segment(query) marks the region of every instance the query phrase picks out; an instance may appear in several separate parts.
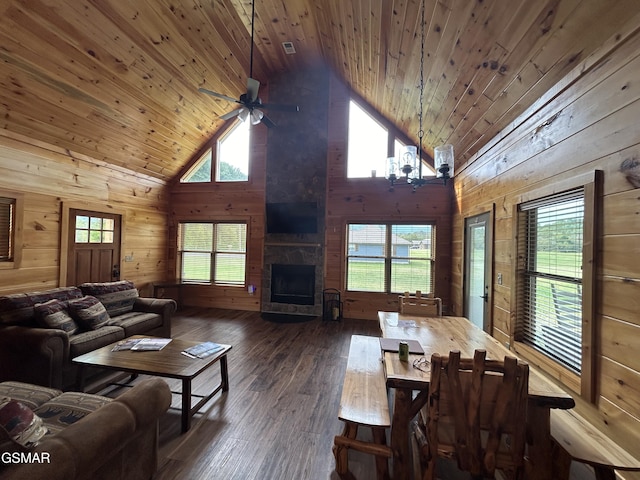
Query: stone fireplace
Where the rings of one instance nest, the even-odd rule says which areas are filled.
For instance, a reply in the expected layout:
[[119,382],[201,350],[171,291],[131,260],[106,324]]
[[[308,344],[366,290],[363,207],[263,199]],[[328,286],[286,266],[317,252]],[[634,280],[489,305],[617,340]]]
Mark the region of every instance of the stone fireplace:
[[301,110],[297,113],[281,112],[268,113],[277,126],[268,130],[265,196],[265,234],[262,279],[261,308],[262,312],[318,316],[322,315],[322,294],[323,286],[326,179],[328,113],[329,95],[329,72],[325,69],[314,69],[290,74],[269,83],[269,103],[298,104]]

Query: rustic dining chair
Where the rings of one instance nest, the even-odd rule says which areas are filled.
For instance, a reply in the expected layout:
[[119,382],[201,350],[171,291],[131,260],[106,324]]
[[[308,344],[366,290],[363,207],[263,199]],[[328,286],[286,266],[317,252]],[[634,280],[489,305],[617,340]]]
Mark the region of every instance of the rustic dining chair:
[[442,316],[442,302],[440,298],[430,295],[426,296],[406,295],[407,294],[399,296],[399,314],[406,314],[422,316]]
[[428,401],[413,429],[420,459],[415,466],[421,470],[424,480],[435,479],[437,458],[455,459],[460,470],[470,472],[473,479],[495,478],[495,469],[501,470],[509,479],[522,479],[524,469],[526,417],[529,372],[527,363],[519,363],[514,357],[505,357],[504,361],[487,359],[485,350],[476,350],[473,359],[461,359],[458,351],[450,352],[449,358],[434,354],[431,358],[431,374]]

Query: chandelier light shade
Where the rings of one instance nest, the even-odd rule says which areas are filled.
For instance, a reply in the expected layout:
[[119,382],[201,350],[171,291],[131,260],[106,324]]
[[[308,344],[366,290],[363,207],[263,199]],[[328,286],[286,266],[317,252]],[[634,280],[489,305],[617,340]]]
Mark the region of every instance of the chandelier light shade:
[[453,145],[449,144],[438,146],[434,148],[434,164],[437,178],[451,178],[454,174],[454,156]]

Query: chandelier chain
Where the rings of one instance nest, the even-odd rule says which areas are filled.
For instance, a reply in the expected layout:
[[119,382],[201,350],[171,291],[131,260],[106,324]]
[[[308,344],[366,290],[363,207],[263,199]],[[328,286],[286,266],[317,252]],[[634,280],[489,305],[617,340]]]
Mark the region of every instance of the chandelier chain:
[[418,162],[420,175],[422,171],[422,154],[424,130],[423,129],[423,107],[424,85],[424,68],[425,46],[425,0],[422,0],[421,11],[421,50],[420,63],[419,106],[419,113],[418,117],[419,121],[418,140],[419,138]]

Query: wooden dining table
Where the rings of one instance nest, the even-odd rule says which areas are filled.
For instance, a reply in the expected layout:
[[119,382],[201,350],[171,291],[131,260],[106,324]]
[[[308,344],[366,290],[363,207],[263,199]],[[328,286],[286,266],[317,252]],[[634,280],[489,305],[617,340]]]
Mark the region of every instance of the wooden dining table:
[[[494,338],[463,317],[446,316],[438,317],[423,317],[392,312],[379,312],[378,316],[383,338],[417,340],[424,349],[424,355],[409,354],[409,361],[400,361],[398,352],[384,351],[384,362],[387,387],[394,390],[394,400],[390,441],[393,454],[393,465],[394,479],[411,479],[412,465],[410,443],[410,423],[427,402],[430,374],[430,364],[421,370],[412,366],[414,361],[423,355],[428,361],[433,353],[448,355],[450,351],[459,350],[463,357],[472,357],[476,349],[486,350],[488,358],[502,360],[506,356],[518,357]],[[552,460],[552,444],[550,432],[550,408],[569,409],[576,405],[571,395],[535,368],[530,365],[529,380],[529,398],[527,418],[528,458],[525,468],[525,478],[535,480],[548,480],[554,478]]]

